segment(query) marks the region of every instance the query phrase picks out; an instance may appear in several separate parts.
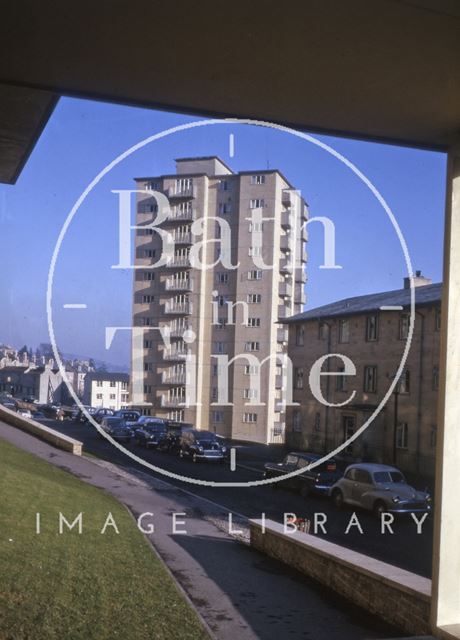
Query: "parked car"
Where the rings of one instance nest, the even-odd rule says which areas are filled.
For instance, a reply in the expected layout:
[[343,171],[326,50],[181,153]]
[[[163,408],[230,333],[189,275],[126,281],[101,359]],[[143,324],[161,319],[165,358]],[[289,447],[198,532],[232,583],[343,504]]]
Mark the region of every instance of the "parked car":
[[349,466],[346,470],[344,476],[331,487],[330,494],[335,504],[339,508],[346,504],[360,507],[372,511],[379,517],[383,512],[400,513],[431,512],[431,497],[428,493],[419,491],[408,485],[402,472],[395,467],[381,464],[360,463]]
[[137,424],[141,416],[140,412],[135,410],[126,409],[122,409],[115,412],[113,416],[123,418],[128,426],[131,426]]
[[167,420],[166,423],[167,430],[164,438],[159,442],[158,449],[165,452],[172,453],[178,453],[180,448],[180,442],[182,434],[194,428],[192,424]]
[[110,416],[114,416],[115,412],[114,410],[106,408],[97,408],[92,415],[92,417],[97,423],[101,424],[103,419]]
[[165,421],[159,418],[150,418],[150,420],[143,422],[140,427],[133,427],[135,441],[138,445],[150,448],[157,448],[160,443],[164,441],[167,435],[167,426]]
[[57,420],[64,420],[64,413],[62,409],[58,405],[54,404],[42,404],[38,405],[38,409],[44,414],[46,418]]
[[183,432],[180,438],[179,449],[179,454],[182,458],[186,457],[191,458],[193,462],[197,462],[201,460],[205,460],[222,462],[226,456],[227,450],[225,446],[220,442],[215,433],[202,430],[190,429]]
[[338,479],[341,475],[337,468],[336,460],[333,457],[310,470],[306,469],[311,464],[320,459],[320,455],[314,453],[294,452],[288,453],[281,463],[269,462],[264,465],[265,470],[264,477],[269,478],[283,477],[285,475],[300,469],[305,469],[304,472],[278,483],[272,484],[273,488],[280,486],[298,491],[305,497],[311,493],[323,494],[327,495],[330,488]]
[[21,408],[20,407],[17,411],[17,413],[23,417],[30,418],[32,418],[32,414],[30,410]]
[[21,399],[25,402],[29,404],[39,404],[39,402],[36,398],[32,397],[25,397]]
[[10,410],[16,412],[17,410],[17,404],[14,400],[2,399],[0,402],[1,405]]
[[124,442],[128,443],[131,439],[133,434],[131,429],[127,426],[125,422],[122,418],[111,416],[107,416],[102,419],[101,426],[102,430],[109,435],[115,440],[120,442]]

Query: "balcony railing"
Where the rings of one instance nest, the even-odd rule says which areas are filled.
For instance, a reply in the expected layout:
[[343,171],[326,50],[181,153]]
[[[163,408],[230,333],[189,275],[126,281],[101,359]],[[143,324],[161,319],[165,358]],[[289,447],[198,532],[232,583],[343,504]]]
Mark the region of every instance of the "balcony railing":
[[279,305],[278,308],[278,318],[283,319],[289,316],[288,311],[285,305]]
[[295,276],[295,282],[297,283],[301,283],[303,284],[307,282],[307,275],[304,269],[296,269]]
[[191,232],[177,232],[172,234],[173,235],[173,239],[176,244],[182,244],[189,245],[193,244],[193,238]]
[[195,194],[194,187],[193,183],[188,186],[184,186],[176,185],[170,188],[166,191],[167,197],[171,199],[174,198],[193,198]]
[[290,210],[286,210],[288,211],[282,211],[281,216],[281,226],[286,229],[290,228],[292,225],[292,220],[293,216]]
[[289,235],[282,235],[280,241],[280,247],[281,251],[285,252],[291,250],[291,239]]
[[175,221],[179,222],[188,221],[193,221],[195,218],[195,213],[193,209],[187,210],[181,210],[174,207],[170,209],[170,212],[167,217],[167,221]]
[[165,349],[163,352],[163,359],[167,361],[182,361],[186,360],[188,353],[187,349]]
[[286,423],[282,422],[275,423],[270,435],[270,442],[274,443],[281,444],[285,442],[285,424]]
[[173,338],[181,338],[183,335],[184,331],[185,331],[191,328],[191,326],[187,324],[173,324],[171,325],[170,326],[170,337]]
[[283,343],[287,343],[289,335],[288,330],[287,328],[278,328],[277,331],[277,342]]
[[190,302],[186,302],[166,301],[164,312],[167,314],[191,314],[192,310],[192,305]]
[[285,297],[291,297],[292,295],[292,287],[289,283],[285,282],[281,282],[279,286],[279,295]]
[[165,280],[165,289],[168,291],[192,291],[193,287],[193,281],[189,278],[169,278]]
[[164,265],[164,268],[190,268],[191,266],[189,256],[176,255]]
[[162,374],[162,384],[180,385],[184,385],[186,382],[186,375],[185,371],[175,372],[164,371]]
[[287,258],[285,258],[280,260],[280,272],[284,274],[291,274],[292,272],[291,260]]
[[176,407],[185,406],[186,401],[186,397],[184,393],[184,396],[161,396],[161,407],[169,407],[173,408]]

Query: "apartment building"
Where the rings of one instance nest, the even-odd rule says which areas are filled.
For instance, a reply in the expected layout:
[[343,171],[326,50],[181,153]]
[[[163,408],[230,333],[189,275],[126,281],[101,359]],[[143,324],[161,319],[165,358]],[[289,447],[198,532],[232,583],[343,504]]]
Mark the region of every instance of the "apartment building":
[[94,371],[86,374],[84,379],[83,404],[95,407],[103,407],[115,410],[119,410],[127,407],[129,403],[129,375],[125,373],[98,371]]
[[[377,409],[398,369],[405,347],[410,325],[410,282],[405,278],[404,289],[350,298],[307,311],[289,319],[289,354],[293,364],[293,400],[299,405],[289,407],[287,419],[287,441],[293,448],[323,453],[332,451],[356,432]],[[435,462],[440,316],[442,285],[432,284],[418,272],[414,279],[416,308],[413,338],[403,373],[395,390],[373,422],[343,453],[351,459],[395,464],[406,472],[433,476]],[[315,362],[325,354],[339,354],[350,358],[356,369],[355,375],[344,375],[346,364],[342,358],[336,356],[323,362],[322,372],[332,374],[321,376],[321,394],[333,406],[327,406],[312,391],[309,381],[310,372]]]
[[[285,405],[283,401],[283,365],[287,350],[288,331],[277,323],[277,319],[300,313],[304,301],[307,207],[300,194],[278,170],[234,172],[216,156],[176,160],[176,174],[136,179],[138,192],[133,324],[141,338],[133,339],[133,373],[142,366],[142,387],[132,400],[146,413],[194,423],[199,429],[208,429],[228,437],[259,442],[283,441],[285,430]],[[157,228],[169,233],[174,243],[172,252],[162,264],[155,265],[164,254],[164,245]],[[150,226],[160,214],[162,221],[155,227]],[[168,200],[166,208],[159,194],[164,194]]]

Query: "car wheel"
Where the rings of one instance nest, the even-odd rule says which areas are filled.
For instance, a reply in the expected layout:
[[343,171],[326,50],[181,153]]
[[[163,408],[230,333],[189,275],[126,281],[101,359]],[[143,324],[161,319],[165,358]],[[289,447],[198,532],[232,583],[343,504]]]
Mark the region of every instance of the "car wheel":
[[381,500],[377,501],[376,501],[373,507],[373,512],[376,517],[380,519],[382,513],[385,513],[387,510],[386,504]]
[[341,509],[344,505],[344,497],[342,491],[338,489],[336,489],[333,493],[332,497],[334,504],[336,508]]
[[305,484],[303,484],[300,490],[300,493],[301,497],[305,498],[309,496],[311,492],[311,489],[309,485]]

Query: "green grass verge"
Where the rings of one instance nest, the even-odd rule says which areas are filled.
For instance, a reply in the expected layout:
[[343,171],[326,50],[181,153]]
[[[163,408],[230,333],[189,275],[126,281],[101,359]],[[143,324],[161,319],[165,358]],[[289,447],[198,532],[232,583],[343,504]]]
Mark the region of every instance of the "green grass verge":
[[[195,613],[184,599],[140,532],[126,509],[110,496],[40,459],[19,449],[0,439],[0,640],[113,640],[119,638],[134,640],[208,639]],[[83,512],[83,532],[80,536],[76,530],[58,534],[58,519],[60,510],[71,523],[79,512]],[[119,536],[109,527],[103,536],[100,532],[108,512],[111,512],[120,531]],[[42,534],[35,534],[35,512],[41,512]]]

